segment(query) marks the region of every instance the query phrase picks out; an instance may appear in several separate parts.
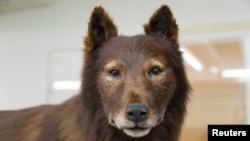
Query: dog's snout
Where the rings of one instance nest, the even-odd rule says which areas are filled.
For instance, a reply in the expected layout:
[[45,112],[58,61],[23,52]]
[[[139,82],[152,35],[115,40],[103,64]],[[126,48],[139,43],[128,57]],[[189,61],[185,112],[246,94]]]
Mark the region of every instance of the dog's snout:
[[145,120],[148,116],[148,109],[145,105],[139,104],[129,104],[131,105],[127,106],[126,111],[126,116],[127,118],[135,123],[141,122],[141,121]]

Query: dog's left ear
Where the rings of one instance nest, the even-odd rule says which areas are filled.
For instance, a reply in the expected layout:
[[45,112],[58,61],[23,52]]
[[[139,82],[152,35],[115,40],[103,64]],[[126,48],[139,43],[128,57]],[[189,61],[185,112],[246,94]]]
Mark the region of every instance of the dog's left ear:
[[100,46],[103,42],[115,36],[117,36],[117,29],[115,25],[112,20],[108,14],[101,6],[98,6],[94,8],[90,17],[90,20],[88,24],[88,31],[87,35],[84,40],[85,47],[85,51],[87,51],[87,52],[92,50],[96,47]]
[[176,21],[170,9],[167,5],[162,5],[159,9],[155,11],[155,12],[149,20],[149,22],[148,23],[144,25],[144,29],[145,33],[150,35],[159,37],[165,40],[166,39],[170,40],[177,44],[178,44],[178,26],[176,23]]

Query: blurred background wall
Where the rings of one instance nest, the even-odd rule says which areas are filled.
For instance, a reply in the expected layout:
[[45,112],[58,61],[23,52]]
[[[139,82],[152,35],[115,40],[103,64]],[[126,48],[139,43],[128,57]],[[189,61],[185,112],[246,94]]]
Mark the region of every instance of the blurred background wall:
[[250,0],[191,0],[187,1],[183,0],[129,0],[125,1],[121,0],[0,0],[0,110],[19,109],[42,104],[57,104],[78,93],[79,89],[79,82],[81,74],[82,58],[83,38],[86,34],[88,19],[93,7],[97,5],[103,5],[113,18],[118,27],[120,35],[131,35],[143,33],[142,25],[146,23],[156,8],[163,4],[168,4],[171,8],[177,20],[180,30],[180,43],[185,59],[185,65],[189,79],[193,88],[192,94],[188,108],[188,112],[181,139],[184,141],[191,140],[206,140],[206,130],[207,124],[241,124],[250,123],[250,34]]

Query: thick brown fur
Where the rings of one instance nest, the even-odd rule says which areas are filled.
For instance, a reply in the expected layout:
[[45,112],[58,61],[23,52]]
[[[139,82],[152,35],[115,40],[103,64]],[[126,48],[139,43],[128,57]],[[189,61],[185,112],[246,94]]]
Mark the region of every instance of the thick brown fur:
[[[163,5],[153,14],[148,23],[144,25],[145,35],[138,35],[129,37],[125,36],[118,36],[116,27],[112,20],[105,10],[100,6],[95,7],[90,17],[87,35],[84,40],[85,48],[84,64],[82,76],[82,85],[80,94],[59,105],[47,105],[14,111],[4,111],[0,112],[0,140],[3,141],[178,141],[186,111],[186,106],[190,87],[185,72],[181,52],[179,51],[178,36],[178,27],[171,11],[168,6]],[[126,112],[131,105],[143,105],[146,109],[145,119],[138,121],[132,121]],[[143,131],[149,128],[149,132]]]

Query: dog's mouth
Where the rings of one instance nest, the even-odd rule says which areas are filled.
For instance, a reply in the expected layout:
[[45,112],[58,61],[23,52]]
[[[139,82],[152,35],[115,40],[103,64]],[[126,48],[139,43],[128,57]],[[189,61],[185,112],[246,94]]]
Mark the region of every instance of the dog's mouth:
[[148,127],[142,127],[134,126],[136,127],[129,128],[125,128],[123,129],[136,130],[141,130],[148,129]]
[[146,119],[142,121],[138,122],[135,122],[128,119],[128,118],[121,114],[116,115],[118,116],[114,116],[116,117],[109,116],[109,124],[113,126],[114,127],[118,128],[118,129],[123,131],[126,135],[133,137],[142,137],[148,135],[151,130],[151,129],[160,124],[163,120],[162,116],[160,116],[156,114],[150,116]]
[[124,128],[121,130],[125,131],[123,132],[132,137],[141,137],[146,135],[150,132],[151,128],[152,127],[134,127],[130,128]]
[[129,125],[125,126],[127,125],[121,126],[117,126],[113,120],[110,120],[109,123],[113,126],[121,130],[123,130],[124,133],[132,137],[141,137],[147,135],[150,131],[152,127],[144,127],[136,125],[132,127],[127,126]]

